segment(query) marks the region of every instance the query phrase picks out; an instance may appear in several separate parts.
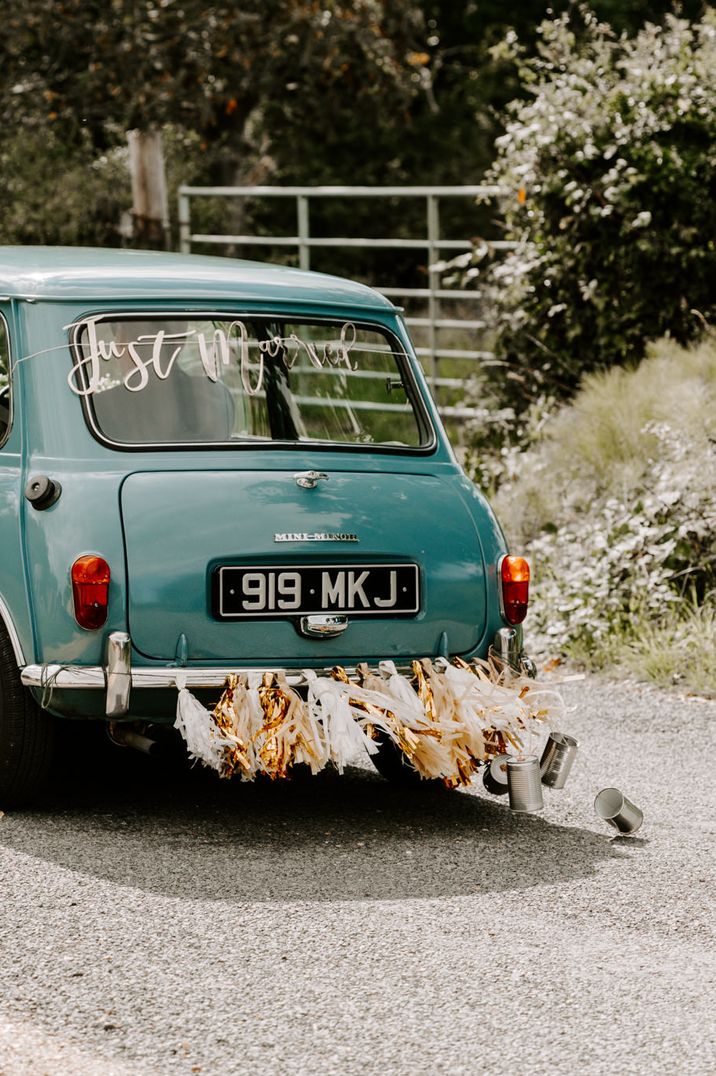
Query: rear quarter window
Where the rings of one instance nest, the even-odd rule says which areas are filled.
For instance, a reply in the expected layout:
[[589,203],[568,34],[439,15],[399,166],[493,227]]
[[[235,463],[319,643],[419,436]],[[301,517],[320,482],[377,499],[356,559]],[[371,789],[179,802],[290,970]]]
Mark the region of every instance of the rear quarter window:
[[7,328],[4,318],[0,314],[0,445],[4,442],[8,435],[10,429],[11,417],[10,394],[10,371],[9,340]]

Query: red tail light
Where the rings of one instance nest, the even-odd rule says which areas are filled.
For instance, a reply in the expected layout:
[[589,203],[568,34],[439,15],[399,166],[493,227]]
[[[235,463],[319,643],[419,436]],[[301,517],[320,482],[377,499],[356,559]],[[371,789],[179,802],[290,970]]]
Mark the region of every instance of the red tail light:
[[105,622],[107,617],[110,576],[110,567],[104,559],[95,555],[84,555],[76,560],[72,566],[71,572],[75,618],[81,627],[91,630],[100,628]]
[[529,595],[530,567],[526,559],[522,557],[512,556],[504,556],[500,567],[504,618],[509,624],[514,625],[521,623],[527,614]]

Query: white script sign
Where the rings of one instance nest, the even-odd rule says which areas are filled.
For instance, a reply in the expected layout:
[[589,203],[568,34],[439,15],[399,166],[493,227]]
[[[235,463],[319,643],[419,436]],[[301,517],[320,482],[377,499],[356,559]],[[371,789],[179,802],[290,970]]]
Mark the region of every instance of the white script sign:
[[132,392],[139,392],[149,384],[151,368],[159,379],[166,381],[186,342],[195,342],[206,377],[215,382],[219,379],[221,367],[238,363],[243,387],[247,395],[253,396],[260,392],[263,384],[265,358],[281,357],[284,364],[290,370],[302,355],[316,368],[344,367],[351,371],[356,369],[349,356],[356,339],[356,326],[349,322],[341,324],[338,342],[316,342],[301,339],[295,332],[286,337],[274,336],[264,340],[252,339],[244,322],[236,319],[225,328],[215,328],[210,338],[203,330],[191,329],[181,332],[167,332],[161,329],[128,341],[116,336],[121,327],[130,323],[117,321],[112,323],[115,339],[101,339],[98,330],[98,323],[107,324],[106,315],[88,318],[67,328],[85,329],[82,351],[68,377],[68,383],[73,392],[80,396],[88,396],[97,391],[102,382],[104,364],[114,360],[121,367],[123,387]]

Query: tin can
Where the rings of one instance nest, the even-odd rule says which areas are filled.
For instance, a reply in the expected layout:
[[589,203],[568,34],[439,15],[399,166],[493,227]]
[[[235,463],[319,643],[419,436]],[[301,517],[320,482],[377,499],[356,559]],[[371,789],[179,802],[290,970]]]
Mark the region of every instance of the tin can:
[[520,755],[508,758],[507,767],[509,800],[511,811],[522,813],[534,813],[540,811],[543,807],[540,766],[539,761],[535,755]]
[[616,788],[610,787],[600,791],[594,800],[594,808],[597,815],[622,834],[634,833],[643,823],[643,812]]
[[506,755],[498,755],[487,765],[483,774],[483,784],[486,790],[494,795],[502,795],[508,793],[508,787],[507,764],[510,756]]
[[541,779],[544,785],[557,789],[562,789],[565,785],[578,750],[578,743],[576,739],[564,733],[556,732],[551,733],[546,744],[540,761]]

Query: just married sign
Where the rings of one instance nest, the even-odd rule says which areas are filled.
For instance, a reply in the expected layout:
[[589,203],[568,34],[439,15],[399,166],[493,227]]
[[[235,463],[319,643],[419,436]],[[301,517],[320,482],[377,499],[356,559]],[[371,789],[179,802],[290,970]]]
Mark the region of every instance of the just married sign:
[[[84,319],[73,325],[80,343],[74,365],[68,376],[69,387],[76,395],[86,397],[100,390],[108,363],[121,367],[121,384],[130,392],[140,392],[148,385],[151,371],[161,380],[167,380],[178,357],[189,342],[195,346],[206,377],[215,382],[220,379],[222,367],[238,365],[244,390],[249,397],[258,394],[263,386],[265,359],[279,357],[289,371],[303,357],[316,369],[343,367],[350,371],[357,369],[351,358],[351,348],[355,345],[357,333],[354,323],[346,322],[339,326],[336,341],[317,342],[303,339],[295,333],[284,336],[275,335],[259,340],[251,335],[244,321],[234,320],[223,328],[188,328],[179,332],[170,332],[163,329],[141,334],[132,339],[121,339],[121,330],[131,325],[131,321],[110,321],[103,315]],[[113,339],[101,331],[102,326],[113,331]]]

